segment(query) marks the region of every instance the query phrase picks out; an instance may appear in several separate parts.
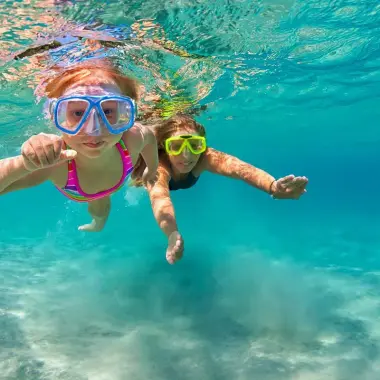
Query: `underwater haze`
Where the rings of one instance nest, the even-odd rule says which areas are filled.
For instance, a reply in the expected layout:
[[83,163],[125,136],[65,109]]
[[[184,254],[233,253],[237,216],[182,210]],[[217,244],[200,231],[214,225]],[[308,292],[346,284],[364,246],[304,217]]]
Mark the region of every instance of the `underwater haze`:
[[[279,177],[291,174],[309,177],[308,191],[299,201],[277,200],[241,182],[205,173],[192,190],[172,192],[179,228],[185,240],[184,258],[172,267],[165,260],[166,239],[155,223],[147,194],[141,189],[126,187],[113,196],[111,214],[105,230],[94,235],[77,231],[79,225],[88,222],[87,206],[66,200],[50,183],[0,197],[0,380],[12,380],[253,380],[377,380],[380,376],[380,253],[379,154],[380,6],[377,1],[277,0],[161,0],[61,1],[48,0],[4,1],[0,5],[0,158],[19,154],[22,143],[35,132],[56,133],[43,116],[43,102],[38,93],[39,75],[56,63],[71,63],[96,56],[109,56],[144,85],[147,94],[156,93],[164,100],[162,107],[167,114],[187,104],[206,107],[196,118],[206,127],[210,146],[236,156]],[[85,40],[94,38],[121,42],[94,50]],[[59,40],[60,47],[33,54],[30,49],[47,45]]]

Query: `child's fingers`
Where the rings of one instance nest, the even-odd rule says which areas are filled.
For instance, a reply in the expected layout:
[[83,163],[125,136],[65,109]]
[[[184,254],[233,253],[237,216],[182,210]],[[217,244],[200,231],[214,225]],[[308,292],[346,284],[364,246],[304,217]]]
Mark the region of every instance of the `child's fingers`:
[[58,160],[59,159],[61,155],[63,142],[62,139],[58,139],[53,142],[53,147],[54,161]]

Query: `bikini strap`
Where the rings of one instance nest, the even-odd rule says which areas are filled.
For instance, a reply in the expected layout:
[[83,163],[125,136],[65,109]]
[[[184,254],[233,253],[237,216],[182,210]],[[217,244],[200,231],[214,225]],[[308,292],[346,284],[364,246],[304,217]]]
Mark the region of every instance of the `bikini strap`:
[[129,153],[128,149],[127,149],[125,144],[123,140],[124,139],[120,139],[118,143],[119,143],[124,153],[125,154],[129,155]]

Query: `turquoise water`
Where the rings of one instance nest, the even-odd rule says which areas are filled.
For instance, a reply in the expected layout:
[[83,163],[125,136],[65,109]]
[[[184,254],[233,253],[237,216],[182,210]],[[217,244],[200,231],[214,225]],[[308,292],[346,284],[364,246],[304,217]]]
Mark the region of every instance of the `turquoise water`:
[[[95,52],[112,56],[130,73],[134,73],[147,88],[171,99],[182,96],[209,108],[197,118],[206,126],[211,145],[263,168],[277,177],[292,173],[309,177],[308,193],[299,201],[276,201],[242,183],[206,173],[192,190],[172,193],[180,230],[186,240],[185,258],[173,267],[165,262],[165,239],[155,223],[145,192],[127,187],[113,197],[112,213],[106,228],[101,234],[78,233],[77,226],[89,220],[85,206],[66,201],[50,184],[0,197],[0,379],[124,380],[143,379],[376,380],[380,372],[380,306],[379,213],[377,168],[379,164],[378,106],[380,55],[378,40],[380,7],[372,1],[259,1],[161,1],[74,1],[64,2],[42,1],[19,2],[7,1],[0,3],[2,66],[0,70],[0,157],[16,154],[28,135],[41,131],[53,131],[41,117],[42,103],[33,96],[38,70],[45,70],[51,61],[69,62],[94,54],[80,41],[74,41],[53,52],[38,67],[31,57],[16,61],[6,59],[37,41],[49,41],[90,22],[91,31],[102,29],[91,24],[97,22],[124,40],[124,46]],[[185,57],[151,43],[153,30],[147,26],[145,35],[130,34],[129,25],[141,25],[143,21],[158,23],[156,30],[191,56]],[[171,81],[171,91],[165,91],[164,81]]]

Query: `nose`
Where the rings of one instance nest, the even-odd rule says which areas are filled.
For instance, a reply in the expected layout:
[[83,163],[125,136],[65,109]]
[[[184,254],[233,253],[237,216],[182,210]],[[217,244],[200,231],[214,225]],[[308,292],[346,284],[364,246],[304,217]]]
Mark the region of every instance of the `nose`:
[[84,128],[83,128],[85,133],[92,136],[99,136],[101,133],[101,121],[99,120],[99,116],[94,108],[90,113],[86,121],[85,122]]
[[186,145],[182,153],[184,157],[184,158],[188,159],[190,158],[192,154]]

